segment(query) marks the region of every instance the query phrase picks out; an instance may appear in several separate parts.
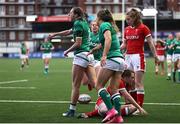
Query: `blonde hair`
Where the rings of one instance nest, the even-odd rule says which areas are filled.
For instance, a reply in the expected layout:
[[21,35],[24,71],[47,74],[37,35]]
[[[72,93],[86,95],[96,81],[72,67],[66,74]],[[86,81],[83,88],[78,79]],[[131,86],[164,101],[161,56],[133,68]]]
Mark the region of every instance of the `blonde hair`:
[[133,8],[134,9],[132,9],[125,14],[127,15],[134,19],[133,25],[136,26],[140,24],[141,23],[143,22],[141,20],[142,16],[141,12],[140,12],[137,10]]

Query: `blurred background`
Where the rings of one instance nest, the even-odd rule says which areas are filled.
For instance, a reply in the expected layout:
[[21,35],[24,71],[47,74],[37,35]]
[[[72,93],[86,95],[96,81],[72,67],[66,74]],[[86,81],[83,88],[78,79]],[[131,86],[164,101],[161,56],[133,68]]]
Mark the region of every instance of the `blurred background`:
[[[168,34],[171,33],[175,35],[176,32],[180,31],[180,0],[0,0],[0,56],[3,57],[17,58],[19,56],[18,52],[20,47],[20,42],[26,42],[30,50],[30,57],[37,58],[42,57],[39,48],[40,44],[43,40],[44,36],[50,34],[48,33],[57,32],[68,29],[72,28],[72,23],[70,19],[67,15],[71,8],[77,6],[82,7],[87,14],[87,18],[89,22],[96,18],[96,14],[100,9],[105,8],[109,9],[113,14],[115,20],[121,32],[120,31],[119,37],[121,42],[123,29],[126,24],[124,21],[125,15],[126,12],[133,7],[140,9],[141,11],[144,9],[150,9],[154,8],[158,12],[156,18],[153,16],[143,16],[143,22],[151,29],[153,37],[157,38],[166,39]],[[53,56],[58,58],[63,56],[63,51],[71,46],[74,42],[72,36],[66,37],[56,37],[50,41],[55,45],[55,50]],[[148,46],[145,42],[145,51],[147,56],[151,56]]]

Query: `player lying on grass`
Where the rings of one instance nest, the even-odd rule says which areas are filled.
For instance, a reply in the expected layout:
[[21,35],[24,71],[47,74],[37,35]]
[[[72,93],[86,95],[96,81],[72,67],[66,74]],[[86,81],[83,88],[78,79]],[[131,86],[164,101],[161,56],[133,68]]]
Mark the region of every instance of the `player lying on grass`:
[[[129,70],[125,70],[122,75],[122,78],[119,82],[119,91],[122,97],[123,96],[125,99],[125,104],[121,106],[121,112],[122,116],[126,116],[131,114],[135,112],[137,110],[139,110],[140,114],[144,115],[148,114],[147,113],[144,109],[140,107],[131,95],[130,96],[132,89],[133,91],[135,86],[134,79],[134,72],[133,72]],[[95,109],[93,111],[84,113],[82,113],[77,117],[84,118],[88,118],[96,116],[105,116],[106,112],[108,111],[105,104],[104,104],[103,100],[99,97],[96,102]],[[111,94],[110,86],[108,86],[107,89],[107,91]]]

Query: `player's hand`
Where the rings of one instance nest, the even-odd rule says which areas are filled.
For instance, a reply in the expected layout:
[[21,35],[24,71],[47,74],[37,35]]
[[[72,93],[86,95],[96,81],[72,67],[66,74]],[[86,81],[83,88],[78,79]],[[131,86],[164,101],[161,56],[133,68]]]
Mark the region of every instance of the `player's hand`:
[[102,56],[100,63],[102,67],[106,64],[106,62],[107,56]]
[[54,38],[54,34],[52,33],[48,35],[48,39],[52,38],[53,36]]
[[147,115],[148,113],[142,108],[140,108],[139,111],[141,115]]
[[122,50],[126,49],[126,44],[122,43],[120,47],[120,50]]
[[76,117],[79,118],[89,118],[88,115],[85,114],[85,113],[81,113]]
[[93,53],[93,50],[91,50],[87,53],[86,57],[87,56]]
[[64,51],[64,56],[67,57],[68,57],[68,51],[66,51],[68,50]]

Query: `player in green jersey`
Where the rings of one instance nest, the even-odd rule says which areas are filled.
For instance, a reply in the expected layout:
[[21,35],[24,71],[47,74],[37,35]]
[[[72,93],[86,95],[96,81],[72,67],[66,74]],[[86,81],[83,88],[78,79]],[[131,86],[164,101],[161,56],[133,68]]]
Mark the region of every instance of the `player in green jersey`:
[[167,69],[167,80],[171,80],[172,67],[172,63],[173,49],[170,49],[171,44],[172,45],[174,38],[173,34],[169,34],[167,39],[166,40],[166,55]]
[[71,117],[75,116],[76,106],[79,96],[79,91],[84,73],[87,75],[89,80],[94,84],[95,84],[96,79],[94,67],[92,66],[92,62],[94,59],[93,55],[87,55],[90,49],[89,44],[90,44],[89,39],[89,35],[90,31],[89,26],[87,22],[84,17],[84,13],[82,9],[79,7],[75,7],[73,8],[72,8],[68,15],[70,16],[73,22],[73,26],[72,29],[63,31],[61,32],[54,33],[49,35],[49,37],[53,37],[57,35],[66,35],[73,34],[74,41],[75,41],[73,45],[68,49],[65,51],[64,52],[64,56],[68,56],[68,53],[74,51],[74,57],[72,71],[72,83],[71,98],[71,102],[69,108],[67,112],[63,113],[63,116],[67,117]]
[[176,39],[174,39],[172,44],[170,48],[174,48],[173,57],[174,66],[173,77],[173,81],[176,82],[176,71],[178,71],[178,82],[180,82],[180,33],[179,31],[176,35]]
[[25,42],[22,42],[20,47],[20,51],[21,65],[20,70],[22,70],[26,64],[27,66],[28,68],[29,63],[27,61],[29,51],[28,53],[28,51],[27,44],[26,46]]
[[[96,21],[92,21],[90,27],[91,27],[90,40],[90,48],[91,50],[96,47],[100,45],[101,45],[99,40],[99,36],[98,32],[99,28]],[[93,53],[94,57],[93,65],[95,69],[96,75],[96,77],[100,68],[100,59],[102,55],[102,50],[100,49],[98,50],[97,50]],[[86,75],[85,74],[82,81],[83,85],[88,85],[88,89],[91,90],[92,90],[93,87],[94,89],[95,84],[92,84],[92,81],[91,83]]]
[[44,63],[44,74],[48,74],[49,70],[49,64],[50,60],[52,57],[51,51],[55,48],[54,47],[52,43],[51,43],[49,38],[45,37],[44,40],[44,42],[42,43],[40,48],[43,52],[42,58]]
[[[117,37],[118,28],[117,27],[110,11],[106,9],[102,9],[104,10],[100,10],[97,14],[97,22],[99,26],[99,39],[102,46],[103,50],[102,56],[100,61],[101,67],[97,76],[96,89],[98,91],[98,95],[102,98],[107,107],[108,111],[105,118],[101,122],[106,122],[110,119],[109,123],[122,123],[123,121],[120,110],[121,105],[120,102],[120,93],[119,95],[118,90],[117,83],[118,85],[118,80],[120,80],[122,72],[123,72],[126,67],[125,60],[124,62],[123,56],[120,51],[120,43],[118,38]],[[110,82],[110,87],[112,91],[112,96],[107,92],[106,88],[104,88],[109,79],[111,79]]]

